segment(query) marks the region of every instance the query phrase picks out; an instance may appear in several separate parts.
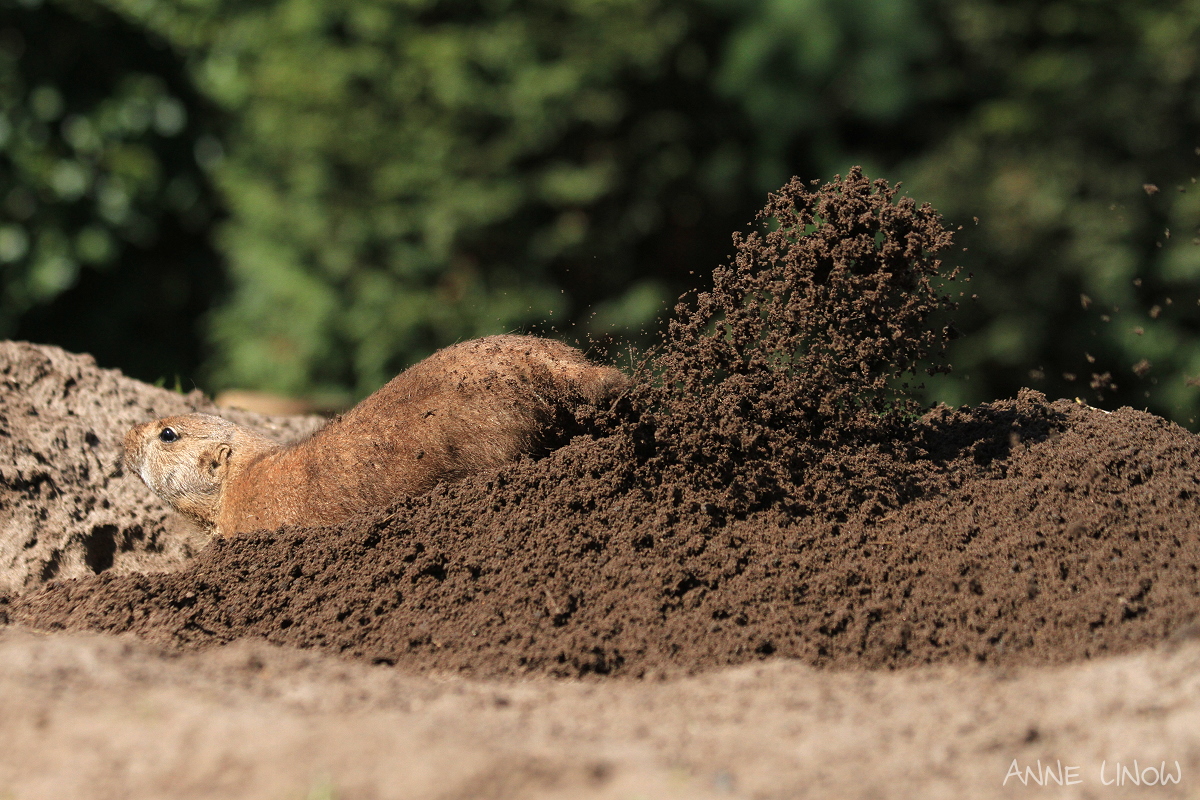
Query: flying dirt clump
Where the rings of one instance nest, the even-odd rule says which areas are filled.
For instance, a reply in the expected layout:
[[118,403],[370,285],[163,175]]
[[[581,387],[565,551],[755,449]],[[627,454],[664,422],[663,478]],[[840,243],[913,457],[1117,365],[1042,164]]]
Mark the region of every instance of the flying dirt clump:
[[936,254],[950,246],[953,238],[932,206],[916,204],[882,180],[869,181],[856,166],[846,177],[820,187],[793,179],[757,214],[767,231],[733,236],[737,250],[732,265],[714,270],[712,291],[699,294],[693,304],[679,303],[653,367],[660,380],[645,383],[632,402],[644,408],[639,438],[656,474],[667,480],[685,479],[709,491],[721,490],[729,510],[739,513],[777,503],[810,507],[815,498],[811,470],[834,450],[850,444],[879,443],[905,435],[920,411],[909,381],[923,368],[930,373],[950,371],[943,361],[947,333],[931,328],[931,319],[957,307],[937,284],[957,277],[957,269],[945,274]]

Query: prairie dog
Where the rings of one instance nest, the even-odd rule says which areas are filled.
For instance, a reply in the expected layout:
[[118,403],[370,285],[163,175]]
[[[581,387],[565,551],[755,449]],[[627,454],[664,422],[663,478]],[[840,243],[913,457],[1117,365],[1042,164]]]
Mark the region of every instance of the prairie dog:
[[211,414],[186,414],[136,425],[124,438],[125,462],[159,496],[210,533],[223,537],[289,525],[323,526],[388,505],[399,496],[424,493],[436,485],[509,462],[545,447],[558,410],[585,403],[602,404],[627,384],[627,377],[615,368],[593,364],[578,350],[555,341],[531,336],[499,335],[461,343],[439,351],[406,370],[349,411],[302,441],[283,446],[253,431]]

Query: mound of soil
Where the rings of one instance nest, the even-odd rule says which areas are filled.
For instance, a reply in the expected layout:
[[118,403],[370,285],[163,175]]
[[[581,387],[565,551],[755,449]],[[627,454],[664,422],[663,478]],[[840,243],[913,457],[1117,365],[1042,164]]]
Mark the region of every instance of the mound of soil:
[[919,425],[921,496],[881,517],[862,512],[843,522],[762,512],[732,520],[680,489],[669,503],[631,480],[619,440],[577,441],[540,462],[527,463],[408,501],[383,519],[326,530],[296,530],[214,542],[182,571],[159,575],[111,575],[54,584],[14,605],[11,615],[37,628],[128,631],[169,646],[198,647],[254,637],[421,669],[432,668],[492,676],[539,672],[560,676],[595,674],[636,676],[700,670],[778,655],[822,666],[878,668],[961,661],[1018,664],[1061,662],[1152,646],[1192,620],[1200,607],[1200,489],[1194,468],[1200,453],[1196,437],[1159,418],[1127,409],[1111,414],[1065,402],[1047,404],[1032,391],[1013,401],[955,413],[942,408]]
[[[125,475],[120,464],[122,436],[134,424],[167,415],[218,409],[198,391],[186,395],[149,386],[111,370],[100,369],[89,355],[72,355],[58,348],[19,342],[0,342],[0,561],[0,595],[28,590],[51,579],[173,568],[201,550],[208,539],[187,525],[133,476]],[[316,418],[271,418],[223,408],[219,412],[279,439],[294,438],[311,431],[320,421]]]
[[[451,670],[474,675],[643,676],[691,672],[782,655],[819,666],[885,668],[944,662],[1044,664],[1144,648],[1189,625],[1200,610],[1197,461],[1200,439],[1161,419],[1125,408],[1112,414],[1027,391],[1014,400],[914,417],[905,384],[938,357],[943,337],[934,321],[953,306],[933,255],[950,243],[936,214],[855,173],[817,190],[792,183],[767,208],[771,231],[740,240],[737,261],[717,274],[713,291],[682,307],[658,357],[611,413],[583,421],[590,431],[540,461],[528,461],[408,500],[374,518],[328,529],[292,529],[215,542],[173,574],[101,574],[53,583],[8,602],[7,617],[36,628],[130,632],[171,647],[200,648],[252,637],[415,669]],[[104,427],[100,441],[118,441],[121,430]]]

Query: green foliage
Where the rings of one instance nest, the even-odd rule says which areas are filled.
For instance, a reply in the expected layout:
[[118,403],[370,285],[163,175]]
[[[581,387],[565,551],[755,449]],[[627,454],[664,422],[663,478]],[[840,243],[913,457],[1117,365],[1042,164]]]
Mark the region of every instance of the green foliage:
[[[973,402],[1013,393],[1026,383],[1054,394],[1147,406],[1186,422],[1200,411],[1191,378],[1200,374],[1198,309],[1200,190],[1194,188],[1200,139],[1198,8],[1155,0],[268,0],[101,0],[57,0],[25,5],[0,2],[0,250],[0,332],[62,343],[144,375],[193,374],[201,355],[194,324],[202,321],[211,351],[202,374],[207,389],[233,385],[297,392],[341,390],[361,396],[417,357],[457,339],[518,328],[624,342],[651,328],[670,298],[697,285],[730,254],[729,238],[789,176],[824,180],[859,163],[961,224],[959,260],[974,276],[958,326],[968,334],[951,354],[958,373],[933,388],[946,401]],[[212,245],[224,256],[230,292],[219,300]]]
[[205,129],[195,119],[201,107],[168,55],[110,13],[87,2],[48,5],[0,3],[0,311],[0,335],[48,339],[93,352],[102,360],[148,378],[182,367],[190,372],[199,361],[194,318],[211,300],[214,260],[203,236],[212,212],[204,179],[192,158],[192,148]]
[[870,168],[916,146],[913,127],[925,104],[943,91],[945,79],[928,68],[939,44],[927,3],[909,0],[705,0],[708,5],[729,18],[729,34],[720,44],[720,61],[715,76],[715,89],[737,103],[753,126],[755,177],[760,190],[773,191],[803,168],[819,168],[820,174],[805,177],[825,178],[827,168],[845,171],[847,156],[861,157]]
[[200,87],[236,120],[217,175],[232,215],[220,234],[234,286],[233,298],[212,317],[214,384],[257,385],[290,392],[344,386],[364,394],[417,357],[456,339],[544,324],[582,322],[579,333],[605,333],[601,326],[644,326],[669,297],[662,281],[644,268],[674,214],[685,228],[695,226],[706,204],[729,194],[728,177],[741,163],[688,117],[702,113],[704,53],[679,58],[689,22],[677,7],[646,0],[586,0],[523,2],[300,0],[260,3],[119,0],[119,5],[183,48]]
[[[819,178],[864,163],[869,174],[904,180],[910,194],[963,225],[958,261],[976,276],[958,326],[968,334],[953,350],[956,375],[934,382],[934,396],[956,404],[1013,395],[1021,385],[1096,402],[1145,406],[1185,423],[1200,418],[1200,393],[1190,383],[1200,372],[1198,296],[1200,200],[1194,181],[1200,165],[1199,7],[1181,2],[998,0],[707,0],[730,14],[731,26],[717,74],[719,90],[739,100],[756,127],[757,173],[762,190],[770,190],[790,173]],[[805,159],[815,161],[816,173],[804,172]],[[1143,184],[1155,184],[1162,191],[1148,195]]]
[[1199,7],[1185,2],[993,2],[945,0],[936,4],[947,37],[940,68],[958,75],[951,102],[962,109],[930,144],[899,167],[913,192],[966,225],[959,242],[968,248],[960,260],[976,275],[974,314],[962,323],[970,335],[961,343],[953,360],[971,380],[944,386],[949,398],[973,401],[1013,393],[1016,386],[1031,385],[1053,396],[1079,396],[1098,402],[1146,406],[1186,423],[1199,415],[1198,391],[1186,381],[1200,373],[1199,248],[1200,188],[1194,183],[1200,166],[1200,112]]

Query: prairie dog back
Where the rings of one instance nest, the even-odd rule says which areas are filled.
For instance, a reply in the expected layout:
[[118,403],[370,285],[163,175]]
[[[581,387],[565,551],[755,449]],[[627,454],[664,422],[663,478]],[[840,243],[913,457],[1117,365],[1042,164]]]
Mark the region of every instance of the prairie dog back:
[[[500,335],[461,343],[444,349],[404,371],[368,398],[306,439],[288,446],[276,446],[249,430],[206,415],[188,415],[138,425],[126,436],[126,461],[156,493],[211,532],[223,536],[288,525],[327,525],[392,503],[398,496],[424,493],[440,482],[449,482],[545,449],[552,438],[557,412],[584,404],[601,405],[611,400],[628,382],[621,371],[589,362],[579,350],[555,341],[528,336]],[[203,497],[191,490],[164,492],[167,485],[204,487]]]

